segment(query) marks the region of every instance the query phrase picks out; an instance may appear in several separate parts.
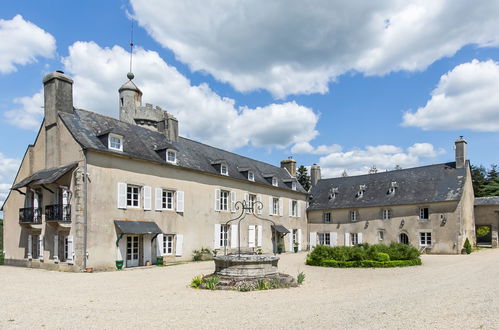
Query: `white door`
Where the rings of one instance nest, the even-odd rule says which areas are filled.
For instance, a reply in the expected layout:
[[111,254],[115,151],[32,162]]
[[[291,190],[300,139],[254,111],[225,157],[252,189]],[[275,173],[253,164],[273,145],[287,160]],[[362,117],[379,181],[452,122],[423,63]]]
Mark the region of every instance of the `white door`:
[[126,263],[126,267],[135,267],[139,265],[139,236],[127,236],[127,250]]

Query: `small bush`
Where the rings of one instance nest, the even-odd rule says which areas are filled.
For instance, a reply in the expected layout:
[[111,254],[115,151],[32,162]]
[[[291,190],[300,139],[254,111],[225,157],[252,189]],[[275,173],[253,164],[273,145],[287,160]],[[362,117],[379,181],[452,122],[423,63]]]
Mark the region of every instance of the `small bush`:
[[264,279],[259,279],[257,282],[256,290],[269,290],[270,288],[270,282],[268,280]]
[[382,262],[386,261],[390,261],[390,257],[389,254],[382,252],[377,252],[375,255],[375,256],[374,260]]
[[192,279],[190,286],[197,289],[201,288],[201,286],[203,282],[203,277],[200,275],[196,276]]
[[217,286],[220,281],[220,277],[218,276],[211,276],[213,277],[206,278],[205,281],[205,285],[206,289],[215,290]]
[[300,272],[297,277],[297,284],[300,285],[304,282],[305,278],[305,274],[302,272]]
[[398,260],[382,261],[370,260],[348,261],[324,260],[319,265],[325,267],[342,268],[380,268],[403,267],[410,266],[421,265],[422,263],[420,258],[409,260]]
[[464,244],[464,248],[467,254],[470,254],[472,251],[472,247],[470,243],[468,238],[467,237]]

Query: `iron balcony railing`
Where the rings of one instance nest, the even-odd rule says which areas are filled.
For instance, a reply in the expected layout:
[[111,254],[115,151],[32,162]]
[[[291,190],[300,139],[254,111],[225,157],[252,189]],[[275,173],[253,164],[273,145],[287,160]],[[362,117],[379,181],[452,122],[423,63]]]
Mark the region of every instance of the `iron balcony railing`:
[[71,206],[69,205],[56,204],[54,205],[48,205],[45,207],[45,211],[46,221],[68,222],[71,222]]
[[24,223],[30,223],[41,224],[42,220],[42,211],[40,207],[36,208],[32,207],[30,208],[23,208],[19,209],[19,222]]

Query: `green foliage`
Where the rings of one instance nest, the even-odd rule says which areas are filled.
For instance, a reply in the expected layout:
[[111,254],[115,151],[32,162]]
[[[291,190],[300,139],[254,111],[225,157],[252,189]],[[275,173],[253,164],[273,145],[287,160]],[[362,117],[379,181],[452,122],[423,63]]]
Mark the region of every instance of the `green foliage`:
[[389,254],[382,252],[377,252],[374,260],[382,262],[389,261],[390,261],[390,257]]
[[304,282],[305,278],[305,274],[302,272],[300,272],[297,277],[297,284],[300,285]]
[[218,276],[212,276],[210,277],[205,279],[205,285],[206,289],[214,290],[216,289],[218,284],[220,281],[220,277]]
[[[414,258],[416,259],[404,260],[397,260],[383,261],[369,260],[347,261],[328,260],[324,260],[316,266],[330,267],[339,268],[380,268],[403,267],[421,265],[422,263],[420,258]],[[310,259],[307,259],[307,264],[313,265],[309,263]]]
[[474,192],[476,197],[495,196],[499,196],[499,176],[498,167],[496,164],[492,164],[490,169],[486,169],[483,165],[477,166],[471,166],[471,170]]
[[270,288],[270,282],[268,280],[264,279],[258,279],[256,289],[259,290],[269,290]]
[[476,232],[477,237],[482,237],[487,236],[490,232],[490,226],[478,226]]
[[467,254],[473,253],[472,252],[472,247],[470,243],[468,238],[467,237],[464,244],[464,248]]
[[192,288],[196,288],[197,289],[201,288],[201,286],[203,282],[203,277],[200,275],[198,275],[193,278],[190,285]]
[[309,175],[308,174],[308,170],[305,166],[301,165],[297,170],[297,179],[298,181],[306,191],[310,191],[309,190],[311,186],[311,179]]

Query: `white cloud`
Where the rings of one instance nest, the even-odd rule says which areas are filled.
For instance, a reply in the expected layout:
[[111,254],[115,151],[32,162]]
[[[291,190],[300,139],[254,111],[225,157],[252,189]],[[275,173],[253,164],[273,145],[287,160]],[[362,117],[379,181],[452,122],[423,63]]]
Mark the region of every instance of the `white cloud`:
[[389,145],[367,146],[363,149],[356,148],[352,150],[343,152],[333,152],[319,159],[319,163],[323,177],[334,177],[341,176],[343,171],[347,171],[348,175],[355,175],[366,174],[374,165],[378,171],[392,170],[397,166],[404,168],[418,166],[423,159],[431,159],[436,157],[444,152],[443,150],[436,150],[430,143],[415,143],[405,151],[401,148],[393,145]]
[[291,148],[291,152],[295,154],[308,154],[323,155],[331,153],[338,152],[342,150],[342,146],[335,144],[329,145],[319,145],[318,147],[314,147],[308,142],[299,142],[301,143],[297,143]]
[[20,165],[20,160],[17,159],[7,158],[4,154],[0,153],[0,207],[2,206],[8,194],[15,175]]
[[425,105],[414,112],[409,111],[404,114],[402,125],[419,127],[425,130],[460,130],[464,129],[476,131],[499,131],[499,62],[472,60],[474,61],[459,65],[441,77],[437,87],[433,90],[431,98]]
[[[162,60],[157,53],[138,48],[134,53],[135,77],[134,81],[144,93],[143,101],[160,106],[178,117],[181,134],[210,144],[229,149],[234,149],[247,145],[283,148],[293,144],[309,141],[318,134],[315,127],[319,117],[311,109],[292,102],[273,104],[252,109],[247,107],[237,107],[234,99],[218,96],[206,83],[194,87],[188,79]],[[74,106],[112,116],[118,118],[118,89],[126,80],[125,71],[128,66],[129,53],[120,47],[102,48],[92,42],[76,42],[69,49],[69,55],[62,60],[66,72],[70,74],[74,80]],[[41,92],[29,97],[18,98],[14,101],[21,104],[21,108],[8,111],[5,116],[14,125],[25,128],[37,128],[43,115],[43,97]]]
[[23,19],[22,15],[17,15],[11,20],[6,20],[0,19],[0,74],[4,74],[16,71],[16,65],[25,65],[31,63],[36,62],[36,57],[40,56],[50,58],[53,56],[56,48],[56,43],[53,36],[32,23]]
[[298,0],[254,1],[195,1],[131,0],[135,17],[159,43],[173,51],[178,59],[189,65],[192,70],[208,72],[221,81],[228,82],[241,92],[262,88],[268,90],[277,97],[300,93],[326,93],[329,83],[345,72],[355,71],[370,75],[381,75],[400,70],[416,71],[421,70],[442,57],[450,56],[467,44],[482,46],[499,46],[499,21],[497,17],[499,2],[495,1],[470,2],[465,0],[406,1],[402,0],[370,1],[316,1],[308,4]]

